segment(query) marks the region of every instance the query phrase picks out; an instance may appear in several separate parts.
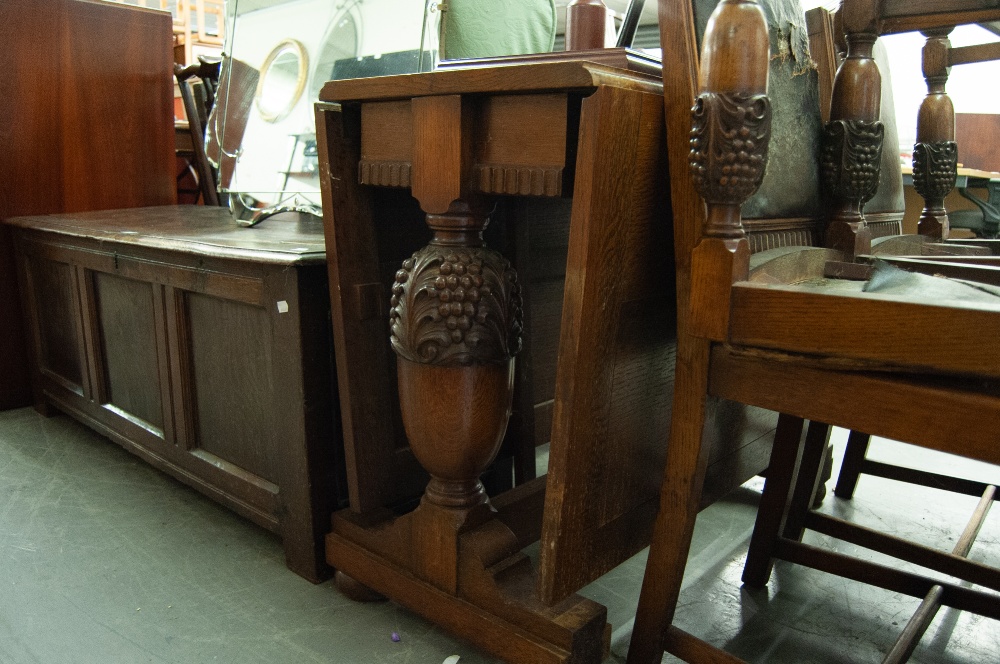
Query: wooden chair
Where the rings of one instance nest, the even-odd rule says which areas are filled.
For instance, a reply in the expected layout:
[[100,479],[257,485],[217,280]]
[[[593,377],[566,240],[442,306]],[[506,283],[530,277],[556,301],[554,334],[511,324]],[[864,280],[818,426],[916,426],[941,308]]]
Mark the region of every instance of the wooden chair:
[[220,205],[216,170],[207,158],[205,148],[205,127],[214,102],[219,83],[221,59],[200,56],[197,64],[183,66],[178,64],[174,66],[174,74],[177,80],[184,105],[191,137],[194,164],[204,204],[216,206]]
[[[873,232],[872,254],[882,256],[988,256],[1000,252],[1000,244],[949,238],[950,215],[944,210],[943,201],[954,186],[956,177],[954,109],[944,89],[950,65],[988,61],[1000,55],[1000,45],[986,44],[952,50],[946,38],[955,26],[945,24],[952,16],[944,13],[931,16],[918,26],[929,38],[923,54],[923,65],[929,93],[920,108],[919,137],[913,152],[914,185],[924,195],[925,203],[918,235],[903,235],[901,226],[894,228],[882,227],[878,233]],[[843,59],[846,46],[838,15],[823,8],[815,8],[806,13],[812,58],[816,64],[820,82],[821,110],[828,121],[834,75]],[[881,118],[886,127],[884,145],[896,145],[895,113],[885,51],[877,42],[874,57],[883,75]],[[887,195],[893,195],[899,172],[894,150],[884,150],[879,187],[874,198],[866,207],[866,216]],[[909,30],[906,24],[888,21],[879,23],[880,35]],[[967,194],[977,206],[996,214],[989,202]],[[983,226],[983,213],[969,210],[959,212],[977,215],[979,227]],[[929,158],[935,162],[927,168]],[[971,262],[983,262],[980,257]]]
[[[946,14],[940,25],[930,26],[921,32],[927,37],[922,56],[923,73],[928,86],[928,93],[921,105],[918,114],[917,143],[914,147],[913,160],[914,187],[926,202],[919,223],[919,233],[937,239],[948,240],[950,229],[949,216],[944,207],[944,198],[954,189],[960,150],[955,141],[955,125],[954,108],[946,90],[950,67],[970,63],[1000,60],[1000,43],[988,43],[953,49],[948,38],[954,27]],[[1000,243],[990,242],[983,245],[1000,247]]]
[[[913,29],[933,17],[904,15],[914,3],[886,2],[881,17],[872,3],[846,0],[843,19],[849,53],[838,74],[819,161],[827,187],[825,247],[791,247],[751,255],[740,207],[760,184],[765,170],[772,118],[768,87],[769,42],[781,31],[770,34],[762,10],[751,0],[722,0],[704,32],[700,65],[696,53],[696,27],[703,8],[681,0],[660,0],[660,26],[665,53],[664,86],[678,287],[678,342],[675,399],[661,499],[629,653],[630,664],[658,661],[664,648],[688,661],[726,662],[739,660],[672,626],[702,486],[707,453],[706,405],[715,400],[730,400],[781,412],[744,580],[750,586],[766,585],[775,556],[919,597],[932,591],[944,604],[1000,617],[1000,603],[975,591],[818,550],[799,541],[805,527],[843,538],[1000,589],[999,572],[962,559],[887,537],[808,510],[830,424],[863,431],[993,463],[1000,463],[996,439],[1000,426],[1000,358],[983,354],[981,340],[1000,332],[1000,301],[982,290],[947,279],[855,263],[855,258],[871,254],[871,234],[862,211],[879,177],[878,72],[870,56],[877,34],[889,24]],[[779,163],[799,146],[778,140],[771,144],[771,164]],[[935,262],[910,257],[909,269],[935,274]],[[855,273],[868,281],[835,278]],[[926,343],[928,339],[948,338],[948,344]],[[770,17],[788,17],[771,6]],[[679,175],[690,169],[693,182]]]
[[[922,245],[925,252],[944,243],[943,253],[948,254],[947,247],[977,247],[983,252],[971,259],[966,256],[949,256],[946,260],[973,264],[1000,265],[1000,261],[992,256],[1000,253],[1000,241],[950,240],[949,235],[952,216],[944,207],[944,199],[955,186],[958,158],[958,147],[955,141],[954,109],[945,88],[951,66],[1000,59],[1000,43],[990,43],[956,49],[951,47],[948,36],[955,26],[949,13],[927,18],[921,26],[927,41],[922,56],[923,70],[929,93],[919,108],[917,144],[913,152],[914,186],[925,202],[918,231],[934,242]],[[836,497],[849,499],[853,496],[860,474],[868,474],[981,497],[986,487],[983,483],[871,460],[866,457],[871,435],[851,431],[835,490]],[[811,37],[816,44],[826,44],[835,38],[835,18],[821,7],[807,13]],[[819,46],[820,54],[813,53],[821,72],[821,80],[827,78],[832,88],[832,48]],[[884,257],[893,253],[893,244],[873,245],[873,252]],[[893,30],[895,23],[883,24],[883,30]],[[969,18],[984,19],[981,15]]]

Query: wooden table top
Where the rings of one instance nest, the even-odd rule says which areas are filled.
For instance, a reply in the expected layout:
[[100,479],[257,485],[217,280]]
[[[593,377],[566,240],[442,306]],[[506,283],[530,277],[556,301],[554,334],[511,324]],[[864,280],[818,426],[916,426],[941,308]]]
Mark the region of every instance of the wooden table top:
[[10,218],[3,222],[16,227],[136,246],[172,250],[198,255],[292,265],[325,263],[326,257],[322,220],[307,218],[302,220],[271,218],[254,227],[246,228],[237,226],[226,208],[208,206],[178,205]]
[[466,66],[457,66],[454,62],[433,72],[328,81],[318,96],[323,102],[349,102],[394,100],[425,96],[460,94],[503,94],[536,93],[557,90],[591,90],[606,84],[658,93],[662,92],[662,80],[658,74],[655,59],[623,49],[603,49],[597,52],[541,54],[469,61]]

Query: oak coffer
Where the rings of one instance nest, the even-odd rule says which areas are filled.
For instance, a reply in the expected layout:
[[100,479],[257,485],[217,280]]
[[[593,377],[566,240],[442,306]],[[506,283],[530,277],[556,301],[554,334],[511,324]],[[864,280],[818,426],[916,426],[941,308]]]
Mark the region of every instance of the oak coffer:
[[316,582],[330,574],[322,556],[321,537],[338,502],[338,457],[342,449],[335,394],[325,250],[321,222],[274,219],[252,229],[238,228],[224,208],[191,206],[163,206],[149,208],[14,218],[7,221],[14,234],[23,305],[31,342],[34,398],[39,411],[54,407],[68,413],[164,471],[282,537],[289,568]]

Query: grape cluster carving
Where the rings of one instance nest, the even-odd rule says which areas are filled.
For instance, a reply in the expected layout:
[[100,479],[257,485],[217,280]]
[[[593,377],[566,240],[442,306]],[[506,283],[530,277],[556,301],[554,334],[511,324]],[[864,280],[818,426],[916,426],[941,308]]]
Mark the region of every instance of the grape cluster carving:
[[821,163],[824,185],[831,196],[862,205],[873,197],[878,188],[884,131],[884,125],[879,121],[872,122],[838,120],[828,122],[824,130]]
[[692,110],[692,127],[690,135],[689,169],[696,188],[708,203],[721,204],[740,204],[753,194],[760,185],[766,169],[771,122],[770,101],[766,95],[742,95],[711,93],[700,94]]
[[396,273],[392,291],[390,317],[392,347],[398,355],[414,362],[452,366],[476,363],[503,363],[520,351],[523,315],[521,294],[515,272],[510,263],[498,253],[483,247],[451,249],[431,245],[413,254]]
[[918,143],[914,145],[913,160],[913,183],[915,189],[924,199],[942,201],[954,187],[957,175],[957,145],[953,140],[928,143]]

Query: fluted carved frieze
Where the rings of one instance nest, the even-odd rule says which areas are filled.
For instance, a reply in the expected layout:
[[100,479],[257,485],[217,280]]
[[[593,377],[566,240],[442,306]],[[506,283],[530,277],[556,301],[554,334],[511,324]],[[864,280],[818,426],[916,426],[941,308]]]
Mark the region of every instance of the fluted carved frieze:
[[564,167],[539,167],[523,165],[477,164],[473,168],[473,180],[479,192],[489,194],[527,195],[556,197],[562,195]]
[[411,187],[411,163],[404,161],[362,160],[359,163],[358,175],[359,183],[365,185],[396,187]]

